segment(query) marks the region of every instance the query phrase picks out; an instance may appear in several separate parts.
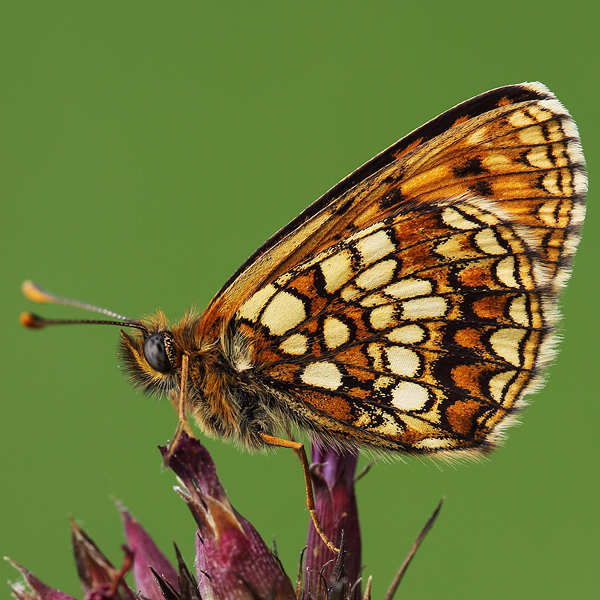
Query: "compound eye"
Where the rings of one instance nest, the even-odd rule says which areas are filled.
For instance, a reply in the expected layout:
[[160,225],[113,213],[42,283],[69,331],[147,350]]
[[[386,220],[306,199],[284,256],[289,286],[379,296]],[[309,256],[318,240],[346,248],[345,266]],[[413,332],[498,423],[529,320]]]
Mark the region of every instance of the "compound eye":
[[171,366],[166,352],[164,335],[159,333],[149,336],[144,342],[143,349],[145,358],[149,365],[155,370],[164,374],[171,372]]

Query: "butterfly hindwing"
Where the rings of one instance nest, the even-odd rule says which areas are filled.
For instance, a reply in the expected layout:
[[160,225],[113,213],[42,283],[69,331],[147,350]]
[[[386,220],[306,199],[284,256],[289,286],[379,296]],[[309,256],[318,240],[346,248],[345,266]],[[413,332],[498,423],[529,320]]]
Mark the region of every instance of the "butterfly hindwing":
[[538,350],[554,316],[543,314],[542,291],[533,279],[534,254],[511,226],[472,202],[456,201],[405,212],[353,235],[275,280],[238,310],[239,328],[256,350],[255,360],[265,381],[296,396],[323,415],[337,414],[336,420],[356,434],[357,429],[407,450],[459,447],[484,444],[492,424],[514,411],[522,391],[535,377]]

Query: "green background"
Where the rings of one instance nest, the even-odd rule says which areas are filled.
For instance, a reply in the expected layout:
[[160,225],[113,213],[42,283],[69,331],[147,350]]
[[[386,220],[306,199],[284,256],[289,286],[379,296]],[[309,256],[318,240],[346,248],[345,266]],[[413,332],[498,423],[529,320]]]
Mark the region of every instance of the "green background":
[[[462,100],[503,84],[540,80],[553,90],[578,121],[588,162],[591,187],[588,217],[572,280],[563,298],[564,342],[545,389],[536,395],[506,444],[488,460],[454,467],[416,460],[378,464],[358,487],[367,574],[374,574],[374,598],[381,598],[416,534],[442,495],[448,498],[439,519],[402,583],[403,598],[593,598],[598,590],[598,456],[599,396],[597,390],[600,215],[596,198],[600,136],[598,3],[549,1],[279,2],[1,2],[0,7],[0,128],[2,399],[0,442],[0,552],[20,562],[49,584],[81,597],[71,555],[67,515],[72,513],[113,561],[120,564],[122,536],[111,494],[124,502],[171,556],[170,539],[175,539],[191,562],[195,527],[183,503],[171,489],[176,479],[162,468],[156,447],[171,436],[177,421],[170,405],[134,393],[116,366],[117,329],[86,327],[30,332],[18,327],[18,312],[34,307],[19,294],[20,282],[28,277],[57,292],[137,317],[160,308],[176,319],[194,302],[201,307],[256,247],[345,175],[403,135]],[[274,535],[287,572],[295,574],[307,524],[300,467],[290,451],[255,457],[217,441],[207,441],[231,500],[269,542]],[[46,306],[38,310],[46,316],[84,316],[74,309]],[[0,580],[17,579],[17,573],[3,562]]]

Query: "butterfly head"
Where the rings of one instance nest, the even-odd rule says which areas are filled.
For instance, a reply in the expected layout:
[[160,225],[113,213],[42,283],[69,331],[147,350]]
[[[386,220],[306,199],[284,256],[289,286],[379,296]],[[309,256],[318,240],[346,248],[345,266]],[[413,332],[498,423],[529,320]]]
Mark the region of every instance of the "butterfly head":
[[135,387],[147,393],[156,393],[161,394],[175,388],[180,371],[183,351],[179,331],[171,331],[162,312],[159,312],[154,316],[139,323],[144,327],[136,328],[131,333],[121,329],[121,338],[119,346],[119,353],[128,374]]

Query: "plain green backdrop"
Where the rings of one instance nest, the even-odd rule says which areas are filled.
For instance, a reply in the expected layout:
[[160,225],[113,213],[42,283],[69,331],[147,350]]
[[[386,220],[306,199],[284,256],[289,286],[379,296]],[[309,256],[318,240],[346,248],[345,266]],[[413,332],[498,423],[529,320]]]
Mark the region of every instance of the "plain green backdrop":
[[[21,281],[30,277],[51,290],[136,317],[161,308],[176,319],[193,303],[202,308],[234,270],[263,241],[344,176],[403,135],[462,100],[500,85],[539,80],[549,86],[575,117],[581,133],[591,181],[588,216],[572,279],[562,300],[564,340],[545,389],[538,393],[503,447],[485,461],[452,467],[417,460],[378,464],[358,485],[366,575],[374,574],[374,598],[381,598],[422,524],[442,495],[447,500],[439,519],[410,568],[398,598],[595,598],[598,592],[598,432],[600,421],[598,385],[600,213],[596,194],[600,138],[598,2],[551,1],[277,2],[1,2],[0,7],[0,106],[1,288],[0,555],[9,555],[51,585],[81,597],[70,548],[67,515],[72,514],[112,560],[120,565],[122,536],[112,495],[125,503],[171,557],[173,538],[192,562],[195,524],[173,489],[175,477],[162,469],[157,447],[171,437],[177,421],[170,405],[135,394],[116,366],[117,329],[84,327],[31,332],[18,327],[18,313],[34,307],[19,294]],[[255,457],[217,441],[206,441],[234,506],[253,522],[268,543],[274,535],[286,570],[294,576],[307,525],[300,468],[290,451]],[[85,316],[73,309],[47,306],[38,309],[47,316]],[[18,579],[18,573],[2,562],[0,580]]]

